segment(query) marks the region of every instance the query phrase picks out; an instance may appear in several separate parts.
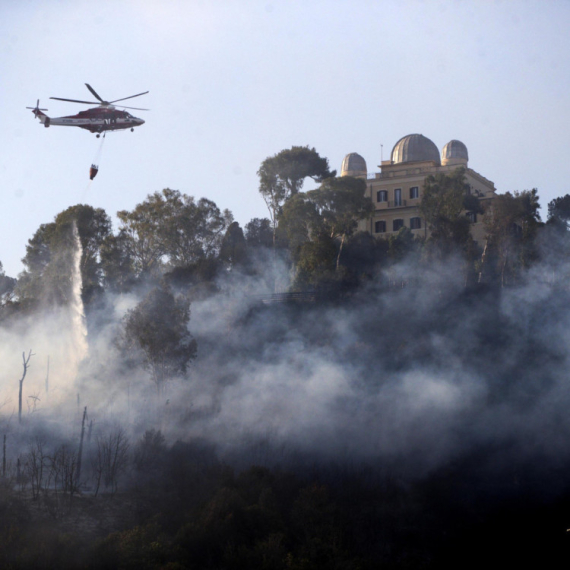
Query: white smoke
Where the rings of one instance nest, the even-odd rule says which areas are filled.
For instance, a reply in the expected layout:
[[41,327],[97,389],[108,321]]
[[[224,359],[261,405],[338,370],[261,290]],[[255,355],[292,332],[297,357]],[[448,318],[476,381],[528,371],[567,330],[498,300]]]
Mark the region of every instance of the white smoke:
[[4,364],[3,368],[0,372],[0,414],[9,416],[16,412],[18,380],[22,374],[22,353],[28,354],[31,349],[32,355],[23,386],[24,415],[30,413],[43,415],[54,412],[55,408],[61,417],[62,410],[76,410],[77,380],[81,364],[87,358],[89,350],[85,312],[82,297],[82,285],[81,262],[83,251],[75,221],[72,226],[73,250],[69,252],[71,261],[69,278],[71,294],[68,305],[60,307],[44,307],[36,313],[27,316],[9,326],[0,328],[0,358]]

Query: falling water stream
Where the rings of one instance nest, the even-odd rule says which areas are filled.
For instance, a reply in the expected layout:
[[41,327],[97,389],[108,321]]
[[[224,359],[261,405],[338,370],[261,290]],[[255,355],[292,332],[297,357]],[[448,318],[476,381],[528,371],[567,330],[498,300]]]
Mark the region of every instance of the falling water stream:
[[70,307],[71,315],[72,336],[73,348],[75,353],[74,364],[78,367],[81,361],[85,359],[88,354],[88,350],[87,329],[82,294],[81,262],[83,251],[76,223],[74,220],[73,227],[74,246],[72,272],[72,295]]

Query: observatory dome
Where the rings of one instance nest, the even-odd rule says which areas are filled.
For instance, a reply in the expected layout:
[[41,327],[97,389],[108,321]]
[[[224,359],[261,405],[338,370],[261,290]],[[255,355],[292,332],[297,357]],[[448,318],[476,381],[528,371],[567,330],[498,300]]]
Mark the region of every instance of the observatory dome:
[[367,167],[364,158],[357,153],[351,153],[346,155],[342,162],[341,171],[341,176],[352,176],[356,177],[361,176],[367,176]]
[[440,162],[439,150],[436,145],[429,139],[420,134],[410,134],[400,139],[393,147],[391,155],[391,160],[393,164],[421,161],[435,161],[439,166]]
[[468,160],[468,153],[466,145],[458,140],[452,140],[443,147],[441,155],[441,160],[443,165],[454,164],[462,164],[466,165]]

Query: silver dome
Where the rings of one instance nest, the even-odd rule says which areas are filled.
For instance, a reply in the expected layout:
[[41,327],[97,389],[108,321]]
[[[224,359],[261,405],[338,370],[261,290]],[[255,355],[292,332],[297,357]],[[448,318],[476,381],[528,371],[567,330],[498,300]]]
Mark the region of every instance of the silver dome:
[[365,176],[367,173],[367,167],[364,158],[357,153],[351,153],[346,155],[342,162],[341,171],[341,176]]
[[443,147],[441,155],[442,162],[451,159],[459,159],[463,160],[468,161],[468,153],[467,148],[464,143],[458,140],[452,140]]
[[421,161],[435,161],[439,166],[440,162],[439,150],[436,145],[429,139],[420,134],[410,134],[400,139],[393,147],[391,155],[391,160],[393,164]]

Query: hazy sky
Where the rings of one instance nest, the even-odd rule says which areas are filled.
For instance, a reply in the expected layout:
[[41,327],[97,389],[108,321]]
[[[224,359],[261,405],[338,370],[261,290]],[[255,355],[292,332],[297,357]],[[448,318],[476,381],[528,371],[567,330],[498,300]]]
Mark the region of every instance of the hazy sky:
[[[51,222],[56,214],[80,202],[104,208],[113,218],[118,210],[131,209],[152,192],[168,187],[199,197],[204,196],[231,210],[242,226],[252,218],[268,215],[259,193],[256,172],[263,159],[293,145],[311,145],[338,170],[346,153],[359,152],[367,161],[369,173],[378,170],[381,152],[386,160],[395,142],[408,133],[423,133],[441,149],[450,139],[459,139],[469,148],[469,166],[495,183],[499,192],[538,188],[544,213],[549,200],[569,192],[570,162],[566,154],[570,148],[570,1],[349,1],[99,0],[4,0],[0,2],[0,174],[2,192],[0,260],[9,276],[21,271],[26,242],[42,223]],[[84,84],[89,82],[104,99],[112,100],[149,90],[150,94],[125,103],[152,109],[132,112],[147,122],[133,132],[112,133],[106,138],[97,178],[89,186],[89,168],[101,141],[80,128],[43,127],[25,107],[35,105],[37,98],[53,117],[74,114],[89,106],[49,100],[49,96],[92,100]]]

